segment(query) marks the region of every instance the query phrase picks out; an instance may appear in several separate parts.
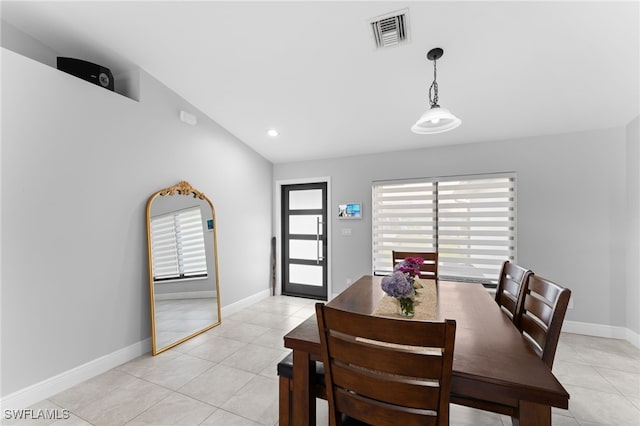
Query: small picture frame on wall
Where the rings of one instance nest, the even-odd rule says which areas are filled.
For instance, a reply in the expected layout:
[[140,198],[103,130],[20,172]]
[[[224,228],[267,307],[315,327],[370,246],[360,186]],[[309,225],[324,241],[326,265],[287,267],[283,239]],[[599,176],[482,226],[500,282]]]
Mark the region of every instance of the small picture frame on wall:
[[207,228],[209,231],[213,231],[213,219],[208,219],[207,222]]
[[362,219],[362,203],[345,203],[338,205],[338,219]]

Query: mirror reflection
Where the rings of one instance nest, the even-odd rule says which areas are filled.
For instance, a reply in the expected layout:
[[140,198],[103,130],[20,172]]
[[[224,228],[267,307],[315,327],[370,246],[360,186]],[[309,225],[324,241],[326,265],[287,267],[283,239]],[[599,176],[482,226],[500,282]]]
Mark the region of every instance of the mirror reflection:
[[152,350],[155,355],[189,339],[221,323],[220,309],[215,211],[210,198],[183,181],[172,187],[163,189],[153,194],[149,199],[147,205],[147,224],[152,335]]

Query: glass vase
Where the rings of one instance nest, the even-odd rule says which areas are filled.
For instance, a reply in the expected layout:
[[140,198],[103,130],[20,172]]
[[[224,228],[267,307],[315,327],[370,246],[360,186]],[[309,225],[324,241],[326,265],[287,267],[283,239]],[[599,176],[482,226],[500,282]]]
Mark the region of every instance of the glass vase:
[[407,317],[413,317],[415,312],[414,307],[414,299],[410,298],[398,298],[398,312],[400,316]]

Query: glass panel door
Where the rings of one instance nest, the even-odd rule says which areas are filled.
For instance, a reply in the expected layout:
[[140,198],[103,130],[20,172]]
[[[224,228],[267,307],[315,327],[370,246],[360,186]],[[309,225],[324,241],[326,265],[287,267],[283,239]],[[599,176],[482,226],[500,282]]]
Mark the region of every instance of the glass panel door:
[[282,255],[282,271],[283,283],[282,294],[327,300],[327,264],[326,260],[327,250],[326,219],[327,221],[326,183],[282,185]]

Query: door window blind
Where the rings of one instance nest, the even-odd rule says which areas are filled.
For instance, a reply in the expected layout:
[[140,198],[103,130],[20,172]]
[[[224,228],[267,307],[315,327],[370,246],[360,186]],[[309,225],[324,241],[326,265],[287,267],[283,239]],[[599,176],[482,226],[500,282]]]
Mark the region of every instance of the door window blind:
[[202,219],[199,206],[154,217],[151,220],[152,260],[153,275],[155,281],[170,280],[185,278],[206,277],[207,273],[206,257]]
[[506,260],[515,261],[515,176],[510,175],[423,179],[419,180],[374,182],[372,190],[373,262],[374,274],[389,274],[392,270],[391,250],[411,251],[439,251],[439,278],[466,281],[477,281],[492,285],[496,282],[502,263]]

